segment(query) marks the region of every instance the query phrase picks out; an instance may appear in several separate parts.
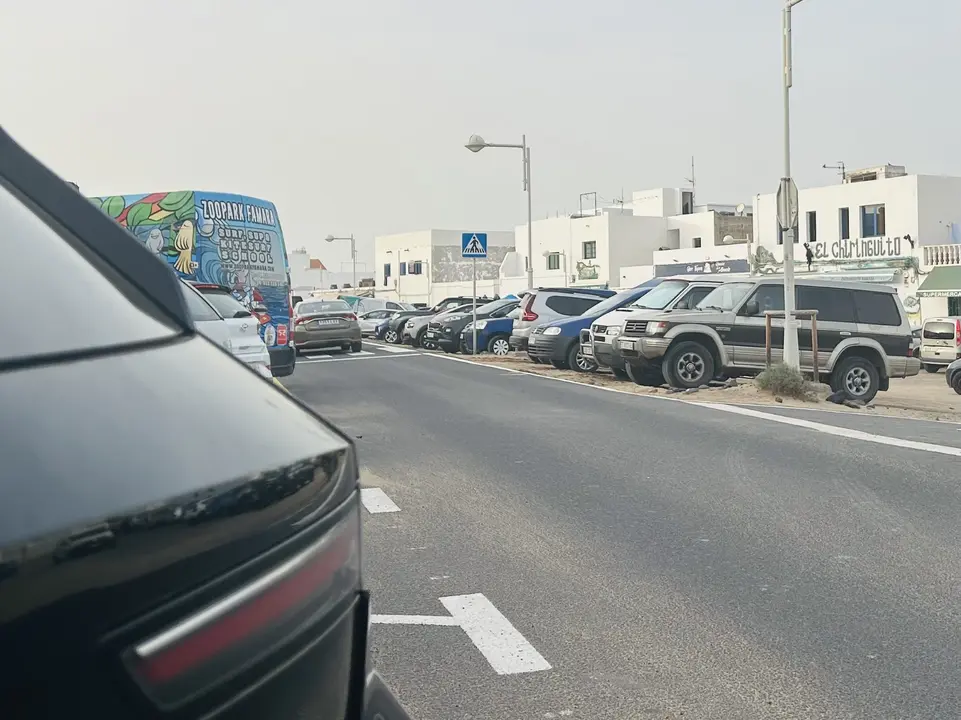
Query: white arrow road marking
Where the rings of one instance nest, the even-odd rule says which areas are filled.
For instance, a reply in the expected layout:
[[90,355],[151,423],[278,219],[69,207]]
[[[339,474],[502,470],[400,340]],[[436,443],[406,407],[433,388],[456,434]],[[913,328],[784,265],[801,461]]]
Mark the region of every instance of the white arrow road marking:
[[497,673],[503,675],[518,674],[548,670],[552,667],[545,659],[483,594],[476,594],[442,597],[439,601],[451,612],[450,616],[400,615],[371,615],[371,624],[386,624],[440,626],[457,626],[462,628],[469,638]]
[[399,512],[400,509],[381,488],[361,488],[361,501],[364,506],[371,514]]

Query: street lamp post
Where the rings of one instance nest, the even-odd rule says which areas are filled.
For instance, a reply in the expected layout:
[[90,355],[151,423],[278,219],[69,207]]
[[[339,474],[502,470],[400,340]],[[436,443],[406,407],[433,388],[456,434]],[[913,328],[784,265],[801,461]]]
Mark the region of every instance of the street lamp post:
[[352,265],[352,276],[353,282],[352,287],[357,288],[356,263],[356,255],[355,240],[353,234],[348,237],[336,237],[332,235],[328,235],[325,239],[328,243],[333,242],[336,240],[349,240],[350,246]]
[[523,164],[523,187],[527,195],[527,233],[528,237],[527,258],[527,271],[529,290],[534,288],[533,273],[532,240],[532,206],[530,182],[530,149],[526,142],[526,135],[522,135],[522,144],[508,144],[488,143],[480,136],[475,134],[471,136],[465,147],[472,152],[476,153],[487,147],[496,148],[513,148],[522,150]]
[[[784,303],[785,313],[783,355],[783,362],[790,367],[798,369],[800,365],[797,320],[795,316],[796,306],[794,270],[794,257],[796,238],[796,224],[792,222],[782,235],[784,252]],[[781,184],[783,192],[787,193],[791,182],[790,115],[790,91],[793,73],[792,60],[791,21],[792,8],[803,0],[786,0],[782,11],[783,109],[783,137],[784,173]],[[796,218],[797,208],[792,208]]]

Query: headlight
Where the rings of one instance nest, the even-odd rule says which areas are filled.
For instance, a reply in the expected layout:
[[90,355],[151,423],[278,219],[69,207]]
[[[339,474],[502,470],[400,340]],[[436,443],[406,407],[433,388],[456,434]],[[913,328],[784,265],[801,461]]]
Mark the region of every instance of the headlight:
[[656,335],[665,333],[669,328],[669,322],[648,322],[646,331],[648,335]]
[[414,324],[414,321],[412,320],[408,320],[406,324],[406,327],[409,328],[413,328]]
[[543,334],[552,336],[554,335],[558,335],[562,332],[560,327],[550,327],[545,330]]
[[472,324],[476,329],[481,330],[485,328],[487,324],[487,320],[480,320],[478,321],[477,321],[476,325]]
[[609,337],[614,337],[618,336],[621,332],[621,327],[608,327],[607,333]]
[[253,363],[252,365],[253,369],[264,378],[269,380],[273,380],[273,376],[271,370],[269,366],[263,363]]

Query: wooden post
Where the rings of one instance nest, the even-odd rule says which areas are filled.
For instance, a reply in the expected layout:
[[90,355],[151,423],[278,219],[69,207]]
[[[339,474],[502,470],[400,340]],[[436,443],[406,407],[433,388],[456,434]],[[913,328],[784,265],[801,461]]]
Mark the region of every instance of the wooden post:
[[819,369],[818,346],[817,313],[815,312],[811,314],[812,349],[813,371],[813,380],[815,383],[819,383]]
[[766,367],[771,368],[772,342],[772,317],[770,313],[765,313],[766,324],[765,329],[766,362]]

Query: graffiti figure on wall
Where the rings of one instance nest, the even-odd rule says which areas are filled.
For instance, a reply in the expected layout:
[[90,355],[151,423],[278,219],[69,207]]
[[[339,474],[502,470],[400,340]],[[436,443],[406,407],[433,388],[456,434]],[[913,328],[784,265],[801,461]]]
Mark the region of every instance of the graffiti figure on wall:
[[578,280],[597,280],[599,277],[599,266],[595,265],[589,261],[589,262],[578,261],[575,267]]

